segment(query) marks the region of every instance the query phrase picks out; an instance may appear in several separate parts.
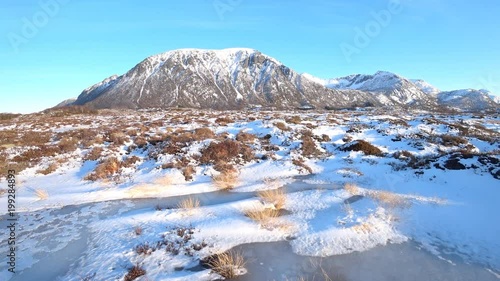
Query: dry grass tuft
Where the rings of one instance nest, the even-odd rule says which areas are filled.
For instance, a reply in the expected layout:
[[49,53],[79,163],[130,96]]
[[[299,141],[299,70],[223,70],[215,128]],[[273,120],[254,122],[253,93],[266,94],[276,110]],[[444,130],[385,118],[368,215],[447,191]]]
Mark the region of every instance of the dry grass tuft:
[[49,195],[47,191],[45,190],[40,189],[36,189],[35,192],[35,193],[39,200],[44,200],[48,199]]
[[232,189],[236,186],[238,185],[238,171],[235,169],[229,169],[221,172],[220,174],[212,176],[212,180],[213,182],[219,189],[224,190],[228,190]]
[[186,199],[185,199],[178,203],[178,207],[182,209],[192,210],[197,208],[200,207],[200,202],[199,200],[195,198],[190,197]]
[[231,279],[239,276],[241,272],[244,268],[245,262],[244,258],[242,254],[237,252],[227,252],[225,253],[219,254],[209,257],[208,260],[207,265],[215,272],[227,279]]
[[115,157],[110,157],[97,166],[96,169],[85,177],[85,180],[97,181],[97,180],[109,178],[111,176],[115,174],[120,170],[121,166],[121,162]]
[[278,217],[279,217],[280,213],[279,210],[275,209],[267,208],[263,208],[254,207],[253,209],[245,212],[245,216],[246,216],[262,225],[266,225],[272,220]]
[[284,208],[286,201],[286,194],[283,189],[275,189],[271,190],[259,191],[258,196],[266,202],[274,205],[274,206],[276,210],[280,210]]
[[398,207],[407,207],[411,204],[409,200],[406,198],[398,194],[387,191],[374,191],[370,192],[370,197],[389,207],[393,208]]
[[190,165],[182,169],[182,174],[183,174],[186,181],[191,181],[193,179],[193,175],[197,174],[196,173],[196,170],[194,166]]
[[357,195],[361,195],[362,193],[358,186],[352,183],[347,183],[344,185],[344,189],[350,194],[354,196]]

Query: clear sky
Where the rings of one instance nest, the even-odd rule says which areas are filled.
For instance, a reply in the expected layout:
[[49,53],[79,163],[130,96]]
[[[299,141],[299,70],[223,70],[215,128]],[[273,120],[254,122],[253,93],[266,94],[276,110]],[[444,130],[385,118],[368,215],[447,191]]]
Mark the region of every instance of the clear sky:
[[102,0],[4,0],[0,5],[0,112],[34,112],[50,107],[65,99],[78,96],[83,89],[114,74],[123,74],[147,56],[179,48],[195,48],[218,49],[233,47],[254,48],[279,60],[300,73],[305,72],[321,78],[331,78],[357,73],[371,74],[379,70],[391,71],[409,78],[421,78],[443,90],[467,88],[485,88],[500,94],[500,3],[496,0],[400,0],[399,4],[386,0],[202,0],[170,1],[166,0],[134,1]]

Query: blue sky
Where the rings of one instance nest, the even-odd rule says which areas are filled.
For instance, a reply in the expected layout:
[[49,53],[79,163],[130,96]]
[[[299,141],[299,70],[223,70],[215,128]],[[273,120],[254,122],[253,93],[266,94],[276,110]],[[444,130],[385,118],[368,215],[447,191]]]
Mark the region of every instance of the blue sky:
[[233,47],[246,47],[256,49],[279,60],[299,72],[306,72],[322,78],[329,78],[358,73],[370,74],[380,70],[392,71],[409,78],[421,78],[443,90],[466,88],[485,88],[500,94],[500,5],[494,0],[467,1],[463,0],[400,0],[399,6],[389,0],[287,0],[190,0],[185,1],[49,0],[4,0],[0,6],[0,112],[34,112],[52,106],[65,99],[78,96],[83,89],[114,74],[123,74],[147,56],[179,48],[198,48],[217,49]]

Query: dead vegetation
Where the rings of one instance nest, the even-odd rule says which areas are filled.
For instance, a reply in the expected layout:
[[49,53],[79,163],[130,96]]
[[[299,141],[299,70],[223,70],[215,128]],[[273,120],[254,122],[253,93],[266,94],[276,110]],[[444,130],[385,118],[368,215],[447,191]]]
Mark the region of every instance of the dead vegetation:
[[366,155],[381,156],[383,155],[382,151],[379,148],[364,140],[356,140],[352,142],[347,144],[340,149],[343,151],[358,151],[362,152]]
[[198,199],[191,197],[188,198],[183,200],[178,203],[178,208],[182,209],[191,210],[195,209],[200,207],[200,202]]
[[235,278],[241,274],[241,272],[245,265],[245,261],[243,255],[240,253],[231,251],[223,253],[214,255],[209,257],[205,260],[205,264],[209,267],[215,272],[226,279],[230,279]]
[[143,268],[136,264],[136,265],[128,269],[128,271],[124,278],[124,281],[132,281],[146,274],[146,272]]
[[280,210],[283,209],[286,203],[286,194],[283,189],[279,188],[281,189],[274,189],[262,191],[258,192],[258,196],[265,202],[273,205],[276,210]]
[[312,168],[305,164],[305,160],[302,158],[295,158],[297,159],[293,159],[292,162],[294,165],[299,167],[306,171],[310,174],[314,173],[313,172]]
[[256,222],[264,226],[267,226],[274,221],[272,220],[280,216],[280,210],[273,208],[263,208],[260,206],[255,206],[251,209],[245,212],[245,216],[246,216]]
[[114,157],[110,157],[100,162],[102,163],[98,164],[94,171],[89,174],[85,177],[85,180],[96,181],[98,180],[109,179],[111,176],[116,175],[122,166],[122,164],[118,158]]
[[219,174],[215,175],[212,176],[212,180],[214,184],[218,189],[223,190],[230,190],[237,186],[238,184],[238,177],[239,173],[237,169],[233,168],[231,169],[225,169],[221,172]]
[[212,142],[209,146],[202,150],[201,154],[200,163],[205,164],[214,164],[220,162],[230,163],[235,162],[240,162],[240,160],[247,162],[254,159],[254,154],[252,149],[248,146],[237,141],[231,140],[225,140],[221,142]]

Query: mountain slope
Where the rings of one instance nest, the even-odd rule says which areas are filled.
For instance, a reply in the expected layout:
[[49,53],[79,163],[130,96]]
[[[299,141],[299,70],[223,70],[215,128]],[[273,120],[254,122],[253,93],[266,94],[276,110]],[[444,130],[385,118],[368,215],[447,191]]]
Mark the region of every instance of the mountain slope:
[[382,103],[394,103],[403,105],[420,106],[428,108],[437,106],[436,101],[434,97],[426,93],[419,87],[410,80],[390,72],[380,71],[372,75],[367,75],[359,74],[338,78],[332,79],[325,81],[325,86],[334,89],[347,89],[358,90],[375,93],[382,94],[383,97],[378,96]]
[[236,49],[214,50],[183,49],[152,56],[144,60],[122,76],[113,76],[83,91],[74,104],[84,104],[97,108],[121,108],[186,107],[224,109],[238,109],[257,105],[262,106],[282,108],[291,108],[305,105],[342,107],[368,103],[380,105],[374,97],[366,93],[358,91],[342,91],[329,89],[305,76],[299,74],[272,58],[252,49]]
[[463,89],[465,90],[458,90],[438,93],[438,99],[439,103],[447,106],[457,108],[462,110],[475,111],[485,110],[486,109],[499,108],[499,104],[491,97],[491,93],[489,91],[485,90]]

